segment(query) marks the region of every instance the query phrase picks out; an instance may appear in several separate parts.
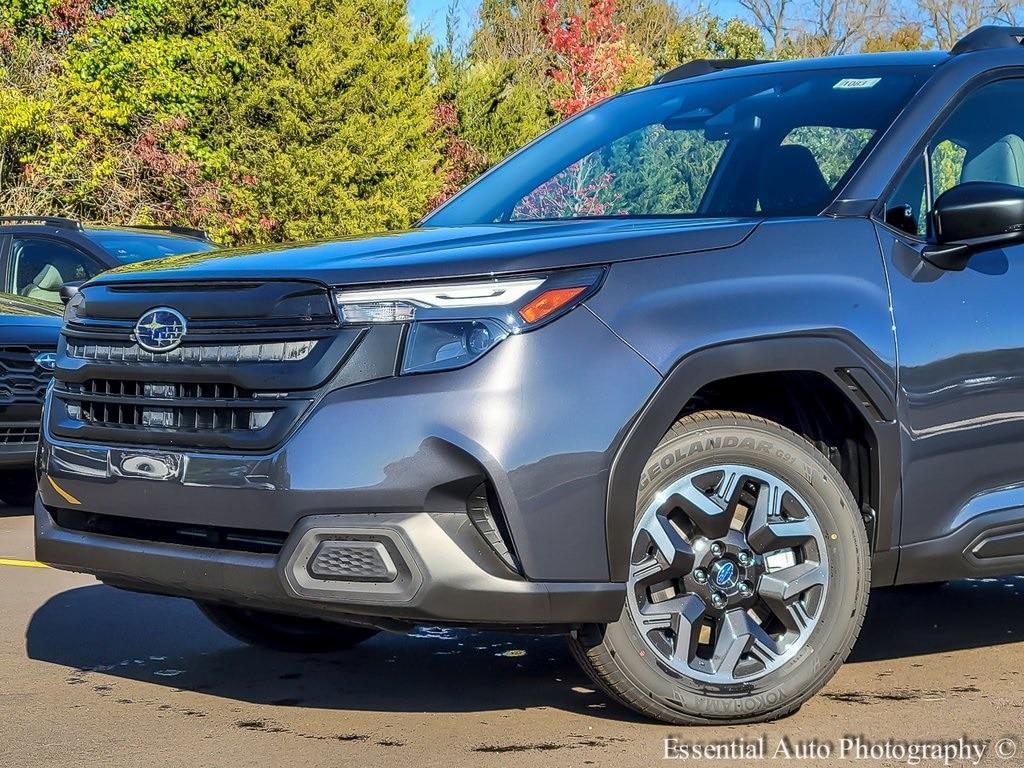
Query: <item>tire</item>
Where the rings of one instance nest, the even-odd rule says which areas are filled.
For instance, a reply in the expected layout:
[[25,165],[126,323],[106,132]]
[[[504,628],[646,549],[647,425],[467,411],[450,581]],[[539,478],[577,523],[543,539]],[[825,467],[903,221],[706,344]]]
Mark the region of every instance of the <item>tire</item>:
[[685,416],[669,430],[647,463],[639,493],[626,606],[616,623],[579,628],[570,635],[570,651],[599,688],[615,700],[645,716],[668,723],[690,725],[735,724],[770,721],[793,713],[823,686],[844,662],[860,631],[868,604],[870,561],[866,531],[853,496],[835,468],[805,439],[777,424],[742,413],[707,411]]
[[14,470],[0,473],[0,502],[12,507],[31,507],[34,503],[34,499],[37,488],[34,473],[30,470]]
[[251,609],[197,601],[197,605],[205,616],[216,626],[230,636],[246,644],[272,650],[293,653],[327,653],[347,650],[378,634],[378,630],[315,619],[261,611]]

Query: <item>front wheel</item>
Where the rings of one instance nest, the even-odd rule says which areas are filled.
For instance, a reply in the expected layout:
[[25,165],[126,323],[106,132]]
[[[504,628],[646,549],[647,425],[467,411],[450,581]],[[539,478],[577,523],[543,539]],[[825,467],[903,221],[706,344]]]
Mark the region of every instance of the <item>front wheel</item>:
[[833,466],[804,439],[777,424],[742,413],[700,412],[679,420],[665,436],[647,464],[638,500],[625,608],[616,623],[579,629],[570,638],[572,653],[600,687],[619,702],[649,717],[676,724],[746,723],[771,720],[793,712],[828,681],[850,653],[866,612],[870,580],[870,563],[866,532],[851,492]]
[[227,634],[246,644],[278,651],[301,653],[323,653],[347,650],[377,634],[378,630],[336,623],[312,618],[299,617],[251,609],[197,601],[198,607],[211,622]]

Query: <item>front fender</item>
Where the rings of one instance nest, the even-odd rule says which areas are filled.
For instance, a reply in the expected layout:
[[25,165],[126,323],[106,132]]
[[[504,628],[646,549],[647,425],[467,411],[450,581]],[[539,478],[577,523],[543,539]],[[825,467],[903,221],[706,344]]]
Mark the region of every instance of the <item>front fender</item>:
[[[637,492],[647,460],[685,405],[704,384],[739,375],[785,371],[817,372],[832,381],[865,417],[875,441],[875,476],[878,480],[877,537],[875,543],[877,572],[876,583],[886,581],[889,568],[895,569],[895,553],[890,566],[878,553],[889,551],[898,540],[900,447],[898,427],[894,417],[895,382],[892,370],[879,361],[858,340],[838,331],[751,339],[723,344],[693,352],[677,364],[649,399],[621,443],[613,461],[609,481],[606,524],[611,580],[627,579]],[[843,372],[855,371],[859,388],[852,390]]]

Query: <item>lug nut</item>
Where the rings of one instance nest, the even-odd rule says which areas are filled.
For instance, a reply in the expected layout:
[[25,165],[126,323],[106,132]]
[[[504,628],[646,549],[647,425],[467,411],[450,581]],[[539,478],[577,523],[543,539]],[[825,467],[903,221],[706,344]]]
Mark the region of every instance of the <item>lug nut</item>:
[[714,542],[711,546],[711,551],[714,556],[719,557],[724,553],[724,549],[723,545],[719,542]]
[[697,583],[702,584],[706,583],[708,577],[706,571],[699,568],[694,571],[693,575],[694,579]]
[[738,556],[738,561],[741,565],[746,566],[751,565],[753,561],[753,557],[749,552],[745,551],[741,551]]
[[713,607],[717,609],[721,609],[725,607],[727,601],[726,597],[722,594],[718,592],[714,592],[711,596],[711,602]]
[[753,592],[753,587],[749,582],[743,581],[738,586],[738,590],[740,594],[744,597],[749,597]]

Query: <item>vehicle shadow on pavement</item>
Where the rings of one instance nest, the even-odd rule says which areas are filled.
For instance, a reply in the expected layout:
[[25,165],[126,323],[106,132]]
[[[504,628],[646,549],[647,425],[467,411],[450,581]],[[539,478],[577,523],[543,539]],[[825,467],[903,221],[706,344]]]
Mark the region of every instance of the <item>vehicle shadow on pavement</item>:
[[1024,575],[1001,578],[974,579],[942,583],[878,589],[874,591],[860,638],[848,662],[874,661],[940,653],[964,649],[995,646],[1024,641],[1024,614],[1019,609],[1024,592]]
[[[76,669],[69,684],[87,683],[86,674],[95,672],[253,703],[367,711],[433,712],[472,712],[546,706],[567,711],[633,720],[632,715],[604,698],[574,665],[561,638],[523,636],[425,627],[407,635],[382,634],[351,651],[332,655],[293,655],[248,648],[219,633],[189,601],[136,594],[98,585],[74,589],[54,596],[34,613],[26,634],[28,657]],[[931,654],[1024,640],[1024,614],[1019,610],[1024,576],[915,587],[875,590],[860,640],[850,659],[852,663]],[[985,621],[969,621],[970,616],[985,616]]]
[[571,659],[562,637],[538,637],[424,627],[406,635],[384,633],[345,653],[308,655],[279,653],[242,646],[212,626],[190,601],[135,594],[100,585],[74,589],[54,596],[34,613],[26,633],[28,657],[76,669],[67,682],[85,684],[90,671],[253,703],[348,710],[415,712],[480,712],[541,706],[632,721],[637,719],[599,694]]
[[14,506],[9,506],[0,501],[0,518],[10,518],[19,517],[32,514],[32,510],[30,508]]

